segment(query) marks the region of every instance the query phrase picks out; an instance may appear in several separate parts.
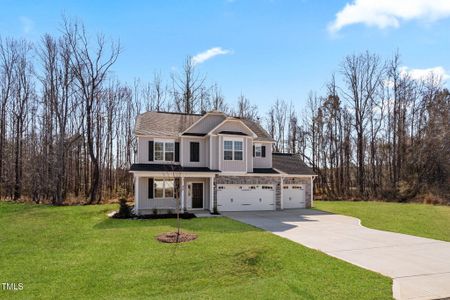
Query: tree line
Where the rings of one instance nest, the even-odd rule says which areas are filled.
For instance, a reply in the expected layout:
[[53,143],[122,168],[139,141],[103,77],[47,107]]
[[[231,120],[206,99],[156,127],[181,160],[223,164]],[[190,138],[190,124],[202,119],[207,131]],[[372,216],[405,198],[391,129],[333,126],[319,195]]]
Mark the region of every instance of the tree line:
[[164,82],[161,72],[155,72],[153,77],[148,83],[136,78],[132,84],[121,82],[112,69],[122,50],[119,42],[106,38],[101,33],[91,37],[82,23],[65,18],[58,35],[46,34],[35,44],[23,39],[9,37],[0,39],[0,198],[50,203],[57,205],[74,202],[92,204],[120,196],[130,197],[133,191],[132,177],[128,172],[136,151],[136,142],[133,132],[136,115],[144,111],[175,111],[189,113],[198,113],[213,110],[219,110],[232,114],[251,117],[257,111],[243,95],[239,98],[239,110],[234,111],[226,104],[218,83],[208,84],[205,76],[197,71],[190,57],[186,58],[181,71],[171,74],[169,82]]
[[261,122],[274,139],[274,151],[297,153],[317,172],[315,192],[323,196],[343,199],[353,197],[405,200],[429,194],[448,200],[449,164],[449,92],[444,87],[441,79],[433,75],[423,80],[413,79],[401,69],[399,54],[385,61],[375,54],[366,53],[351,55],[343,60],[338,74],[332,76],[324,96],[311,93],[303,110],[296,113],[294,104],[278,99],[263,116],[258,109],[243,93],[234,106],[227,103],[217,83],[210,84],[205,75],[198,72],[190,57],[186,58],[181,71],[172,73],[168,81],[157,71],[148,83],[138,79],[130,84],[121,82],[112,70],[122,50],[119,42],[107,39],[101,34],[90,36],[81,22],[64,19],[58,35],[45,34],[36,44],[17,38],[0,38],[0,198],[51,203],[55,205],[78,202],[93,204],[120,196],[129,197],[133,192],[132,176],[128,172],[136,151],[136,142],[133,132],[136,115],[144,111],[172,111],[188,113],[198,113],[215,110]]
[[292,104],[288,105],[285,101],[277,101],[267,115],[268,130],[276,141],[275,151],[299,153],[318,175],[315,185],[316,193],[328,199],[374,199],[398,201],[416,200],[435,203],[450,203],[450,118],[450,93],[444,86],[442,78],[432,73],[422,78],[412,78],[401,66],[400,54],[396,53],[392,58],[384,60],[378,55],[366,52],[346,56],[340,65],[339,72],[331,76],[323,97],[311,92],[301,119],[295,113]]

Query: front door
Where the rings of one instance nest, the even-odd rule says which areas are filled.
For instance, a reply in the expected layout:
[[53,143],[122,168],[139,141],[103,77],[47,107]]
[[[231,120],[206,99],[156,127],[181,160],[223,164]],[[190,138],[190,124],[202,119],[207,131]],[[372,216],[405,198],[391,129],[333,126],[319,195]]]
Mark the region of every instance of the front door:
[[192,183],[192,208],[203,208],[203,183]]

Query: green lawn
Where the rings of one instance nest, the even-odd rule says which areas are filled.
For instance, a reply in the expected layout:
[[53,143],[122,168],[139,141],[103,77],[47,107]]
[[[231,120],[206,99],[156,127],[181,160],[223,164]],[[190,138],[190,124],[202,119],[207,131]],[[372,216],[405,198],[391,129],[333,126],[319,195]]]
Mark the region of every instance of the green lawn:
[[360,268],[250,226],[225,218],[182,220],[184,230],[197,233],[200,237],[195,241],[179,245],[158,243],[155,239],[156,234],[174,230],[175,220],[114,220],[106,218],[106,213],[116,207],[112,205],[64,207],[57,207],[4,203],[0,202],[0,282],[22,282],[25,290],[16,292],[0,290],[0,298],[76,298],[89,299],[106,298],[110,299],[161,298],[207,298],[238,299],[260,298],[349,299],[391,299],[391,279]]
[[450,241],[450,206],[437,206],[422,204],[389,203],[385,202],[360,202],[338,201],[314,201],[314,207],[320,210],[346,215],[353,216],[359,218],[364,226],[377,229],[402,233],[441,240]]

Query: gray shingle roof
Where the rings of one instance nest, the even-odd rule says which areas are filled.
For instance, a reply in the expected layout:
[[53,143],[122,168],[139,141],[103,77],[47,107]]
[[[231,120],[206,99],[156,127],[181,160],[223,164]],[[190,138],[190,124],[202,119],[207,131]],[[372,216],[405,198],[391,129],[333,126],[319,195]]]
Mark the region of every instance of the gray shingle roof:
[[165,112],[147,112],[137,116],[135,130],[135,134],[139,135],[164,136],[176,136],[178,135],[202,117],[198,114],[169,113]]
[[135,163],[137,164],[132,164],[130,170],[133,171],[145,171],[168,172],[207,172],[220,173],[220,171],[218,170],[212,170],[206,167],[183,167],[179,165],[171,164],[155,164]]
[[253,172],[251,173],[260,174],[278,174],[280,173],[275,170],[276,169],[270,168],[253,168]]
[[262,127],[259,123],[248,119],[240,118],[239,119],[257,135],[257,138],[254,139],[257,141],[267,141],[271,142],[273,141],[272,137],[268,134],[266,130],[262,128]]
[[[140,135],[146,135],[162,137],[167,136],[177,136],[202,117],[200,114],[190,114],[166,112],[146,112],[137,116],[135,130],[135,134]],[[257,135],[256,141],[266,141],[270,142],[274,140],[270,136],[257,122],[248,119],[240,118],[236,118],[243,122],[248,127]]]
[[274,153],[272,153],[272,166],[276,169],[287,174],[304,175],[316,175],[311,168],[306,165],[298,154]]

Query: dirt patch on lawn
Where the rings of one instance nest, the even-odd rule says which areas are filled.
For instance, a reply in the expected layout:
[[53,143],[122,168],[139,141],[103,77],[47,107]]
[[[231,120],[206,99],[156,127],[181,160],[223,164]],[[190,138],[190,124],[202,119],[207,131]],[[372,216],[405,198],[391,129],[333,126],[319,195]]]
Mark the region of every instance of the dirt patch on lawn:
[[157,236],[156,239],[161,242],[168,243],[175,243],[188,242],[197,239],[197,235],[192,233],[180,233],[178,236],[177,232],[168,232]]

